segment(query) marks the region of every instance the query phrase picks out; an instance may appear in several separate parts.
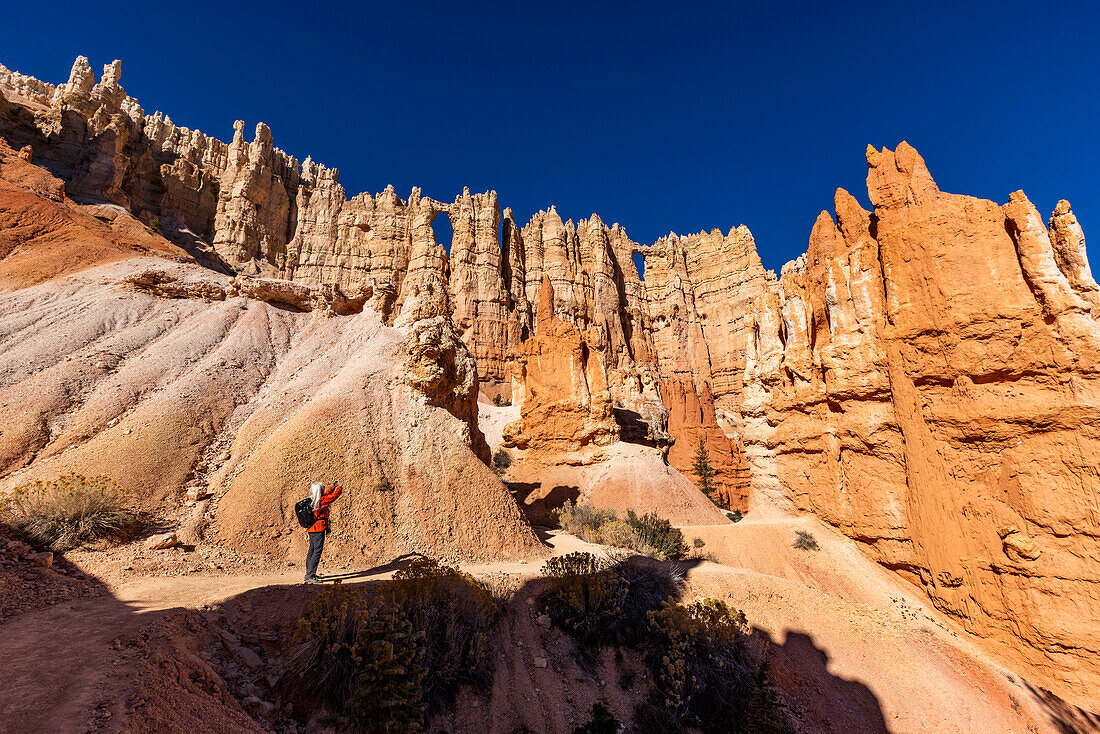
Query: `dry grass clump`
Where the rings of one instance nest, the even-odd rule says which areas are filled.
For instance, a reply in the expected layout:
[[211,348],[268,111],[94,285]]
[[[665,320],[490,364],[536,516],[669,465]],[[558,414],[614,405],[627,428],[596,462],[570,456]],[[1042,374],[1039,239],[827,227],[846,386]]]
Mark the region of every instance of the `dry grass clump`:
[[7,509],[10,524],[25,534],[32,543],[56,550],[65,550],[98,540],[123,542],[131,538],[140,527],[140,517],[126,506],[124,496],[115,483],[105,476],[87,477],[69,472],[49,482],[39,480],[17,487],[9,499]]
[[673,527],[670,522],[653,513],[638,516],[633,510],[629,510],[625,518],[620,519],[615,511],[601,509],[585,505],[577,505],[567,502],[554,513],[562,529],[579,537],[587,542],[604,544],[626,549],[661,560],[683,559],[688,551],[681,531]]
[[812,534],[804,530],[796,530],[795,539],[793,543],[794,548],[801,550],[815,551],[821,548]]

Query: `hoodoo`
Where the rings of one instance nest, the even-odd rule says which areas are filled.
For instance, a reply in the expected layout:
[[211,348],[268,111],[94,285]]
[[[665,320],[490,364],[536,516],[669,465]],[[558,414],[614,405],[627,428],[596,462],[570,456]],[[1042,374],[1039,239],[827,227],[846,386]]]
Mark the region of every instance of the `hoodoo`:
[[[891,576],[897,576],[1000,663],[1077,705],[1100,706],[1100,290],[1090,271],[1081,227],[1066,200],[1046,220],[1021,190],[1002,203],[941,191],[913,146],[866,150],[868,210],[843,188],[813,225],[806,252],[776,273],[766,270],[746,226],[638,243],[596,215],[566,222],[553,206],[521,225],[496,191],[457,194],[450,202],[393,189],[347,197],[337,170],[283,153],[263,122],[250,137],[238,121],[229,144],[146,111],[121,86],[122,63],[114,61],[96,78],[86,57],[77,57],[67,82],[56,86],[0,67],[0,404],[7,418],[0,440],[0,490],[74,471],[142,489],[142,508],[174,519],[183,544],[215,542],[245,553],[273,553],[277,564],[302,554],[304,540],[285,531],[304,478],[338,475],[348,489],[327,558],[355,554],[380,564],[399,554],[427,553],[452,562],[535,559],[547,554],[514,498],[520,486],[543,506],[582,499],[610,511],[657,509],[679,526],[698,527],[695,548],[721,548],[727,510],[761,521],[811,514]],[[716,487],[709,503],[689,483],[698,446],[706,448]],[[442,214],[454,228],[451,243],[438,243],[432,224]],[[506,484],[490,466],[515,461]]]

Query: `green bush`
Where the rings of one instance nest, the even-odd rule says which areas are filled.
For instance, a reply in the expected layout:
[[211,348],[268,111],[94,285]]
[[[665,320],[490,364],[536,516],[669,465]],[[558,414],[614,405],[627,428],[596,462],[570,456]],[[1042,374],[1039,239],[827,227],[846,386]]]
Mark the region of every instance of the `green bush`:
[[69,472],[47,483],[39,480],[17,487],[10,496],[7,511],[12,526],[23,532],[32,543],[58,550],[65,550],[98,540],[121,542],[131,539],[141,525],[139,516],[125,506],[125,499],[115,483],[105,476],[87,477]]
[[816,551],[821,548],[812,534],[803,530],[796,530],[795,539],[793,543],[793,547],[800,550]]
[[500,407],[511,406],[512,402],[510,398],[506,398],[502,395],[498,394],[493,397],[492,401],[495,406]]
[[502,470],[509,468],[511,464],[511,458],[507,451],[500,447],[493,455],[493,464],[495,469]]
[[289,657],[286,671],[279,685],[280,694],[310,710],[322,705],[334,713],[333,722],[349,730],[407,732],[421,731],[426,717],[451,703],[460,685],[484,686],[492,679],[490,637],[500,609],[488,590],[470,576],[427,559],[419,559],[396,573],[393,581],[382,584],[374,593],[339,587],[324,590],[312,601],[298,627],[298,645]]
[[655,730],[679,731],[691,727],[707,732],[737,732],[784,731],[778,699],[767,680],[766,667],[755,663],[747,647],[748,627],[743,613],[719,601],[706,599],[683,606],[669,600],[658,610],[649,613],[649,635],[646,642],[646,659],[654,679],[654,690],[639,712],[639,720]]
[[683,559],[688,552],[681,531],[672,527],[670,522],[652,513],[639,517],[630,509],[625,519],[620,520],[614,510],[605,510],[586,505],[575,505],[567,501],[555,514],[560,527],[588,542],[611,545],[662,560]]
[[733,510],[735,511],[725,513],[728,519],[735,523],[740,522],[743,518],[743,513],[739,510]]

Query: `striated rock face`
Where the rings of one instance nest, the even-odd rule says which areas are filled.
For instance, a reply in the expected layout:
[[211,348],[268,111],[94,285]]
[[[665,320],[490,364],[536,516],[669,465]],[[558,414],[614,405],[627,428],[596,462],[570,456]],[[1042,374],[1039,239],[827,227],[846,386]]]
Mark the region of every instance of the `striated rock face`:
[[229,148],[228,165],[221,176],[217,206],[214,222],[213,250],[225,261],[236,264],[257,261],[272,265],[278,271],[285,268],[287,233],[291,200],[286,190],[296,182],[297,172],[284,157],[276,156],[270,129],[262,123],[257,124],[254,141],[246,145],[243,135],[243,121],[236,121],[233,141]]
[[523,355],[518,368],[521,383],[525,391],[519,420],[504,428],[504,445],[532,451],[537,458],[554,457],[592,447],[609,445],[618,438],[619,430],[613,415],[604,366],[598,352],[591,348],[588,338],[574,325],[557,318],[551,310],[555,292],[547,275],[540,290],[535,335],[525,343]]
[[896,151],[868,149],[868,189],[874,212],[865,212],[846,191],[837,191],[835,220],[824,212],[815,225],[806,255],[785,267],[781,278],[753,301],[745,378],[747,439],[757,460],[753,478],[762,493],[779,492],[799,509],[811,511],[865,544],[869,555],[925,588],[936,605],[1055,689],[1078,695],[1100,685],[1100,616],[1100,515],[1095,488],[1100,466],[1100,329],[1089,298],[1096,292],[1068,203],[1060,202],[1049,228],[1021,191],[1004,204],[940,192],[918,152],[903,142]]

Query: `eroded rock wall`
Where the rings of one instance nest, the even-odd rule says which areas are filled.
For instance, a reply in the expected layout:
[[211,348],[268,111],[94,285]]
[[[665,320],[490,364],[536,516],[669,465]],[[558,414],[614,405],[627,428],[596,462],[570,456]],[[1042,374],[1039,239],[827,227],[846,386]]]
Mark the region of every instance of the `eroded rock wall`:
[[874,213],[863,210],[845,190],[836,192],[836,219],[823,212],[815,225],[806,255],[784,268],[781,278],[755,300],[750,316],[746,386],[752,455],[761,457],[760,485],[776,487],[799,509],[811,511],[863,543],[871,557],[923,586],[936,605],[1049,683],[1078,693],[1100,685],[1100,574],[1100,505],[1096,492],[1100,475],[1100,328],[1092,298],[1095,291],[1069,204],[1061,201],[1048,227],[1021,191],[1004,204],[939,191],[917,151],[903,142],[896,151],[868,149],[868,190]]
[[[16,146],[30,145],[37,160],[66,182],[71,194],[122,205],[206,264],[231,272],[333,287],[340,293],[368,294],[368,303],[390,323],[408,325],[420,319],[449,316],[477,361],[479,377],[488,392],[505,395],[523,391],[521,365],[535,328],[535,309],[544,279],[552,284],[554,317],[582,332],[607,375],[602,388],[627,439],[671,448],[670,462],[687,473],[698,441],[704,439],[720,472],[723,501],[731,506],[745,506],[748,488],[737,407],[745,347],[736,327],[743,318],[746,295],[758,289],[764,275],[748,229],[666,238],[650,248],[635,244],[618,224],[608,227],[595,215],[576,223],[563,220],[554,208],[536,213],[522,228],[508,209],[501,210],[496,192],[463,193],[448,204],[414,191],[403,201],[391,187],[376,195],[346,196],[337,171],[306,160],[301,164],[275,147],[270,130],[260,122],[250,142],[239,120],[229,145],[175,124],[159,112],[149,117],[120,85],[121,63],[106,65],[98,82],[86,58],[79,57],[66,83],[55,87],[0,67],[0,92],[15,102],[5,106],[0,133]],[[441,213],[450,219],[454,233],[451,243],[437,243],[432,224]],[[643,283],[632,258],[637,253],[652,265],[655,281]]]

